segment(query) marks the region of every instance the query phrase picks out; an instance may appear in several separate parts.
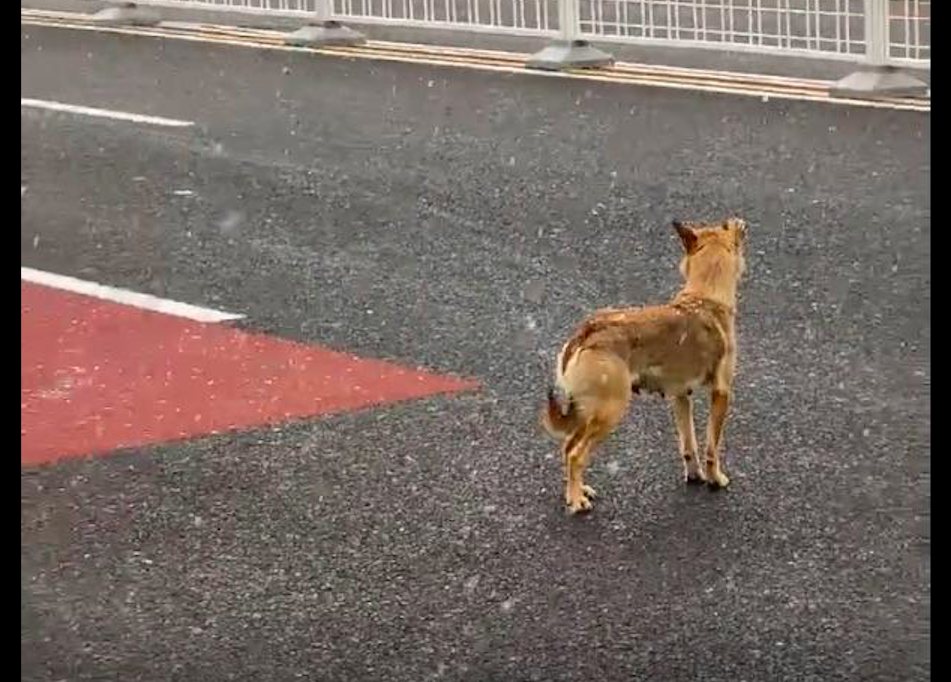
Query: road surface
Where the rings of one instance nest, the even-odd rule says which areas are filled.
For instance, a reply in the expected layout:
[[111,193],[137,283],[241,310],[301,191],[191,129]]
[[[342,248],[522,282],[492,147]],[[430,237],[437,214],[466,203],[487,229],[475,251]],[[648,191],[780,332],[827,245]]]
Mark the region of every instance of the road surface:
[[[23,107],[21,111],[21,264],[27,267],[244,316],[226,329],[265,340],[333,350],[478,385],[396,402],[382,404],[21,466],[21,655],[23,680],[514,680],[930,680],[930,117],[926,114],[757,99],[258,50],[25,26],[21,30],[21,97],[194,122],[174,128]],[[568,518],[563,511],[558,454],[534,424],[557,347],[578,317],[595,306],[661,300],[677,288],[677,247],[668,222],[736,212],[750,221],[749,274],[742,288],[737,398],[726,436],[726,463],[734,484],[722,495],[684,486],[666,405],[642,400],[594,462],[590,479],[601,495],[591,516]],[[92,304],[21,285],[21,321],[78,333]],[[96,308],[112,322],[98,329],[114,343],[127,337],[131,371],[155,350],[141,324]],[[118,372],[102,390],[120,404],[148,378]],[[163,356],[173,370],[216,351],[177,347]],[[74,383],[42,393],[53,409],[63,409]],[[21,435],[21,453],[55,428]],[[226,408],[223,398],[203,402],[208,416]],[[20,336],[25,348],[52,338]]]

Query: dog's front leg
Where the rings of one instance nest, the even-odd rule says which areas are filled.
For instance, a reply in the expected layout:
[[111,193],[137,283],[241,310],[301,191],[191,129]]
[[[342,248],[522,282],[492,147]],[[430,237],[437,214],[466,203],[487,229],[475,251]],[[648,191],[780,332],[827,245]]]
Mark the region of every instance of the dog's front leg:
[[710,411],[707,432],[706,457],[706,474],[707,482],[712,486],[725,489],[729,484],[730,480],[722,470],[719,452],[724,426],[730,403],[730,395],[728,391],[713,389],[711,393]]
[[695,483],[704,482],[706,479],[697,457],[697,446],[691,397],[687,395],[675,396],[671,399],[671,405],[678,436],[679,451],[683,461],[684,469],[684,479],[686,483]]

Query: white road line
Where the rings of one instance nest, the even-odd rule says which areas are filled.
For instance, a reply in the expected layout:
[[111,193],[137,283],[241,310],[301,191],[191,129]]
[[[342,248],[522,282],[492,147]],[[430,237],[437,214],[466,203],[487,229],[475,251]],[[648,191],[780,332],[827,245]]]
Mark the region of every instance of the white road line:
[[215,323],[232,320],[243,319],[243,315],[224,312],[118,288],[21,266],[21,280],[36,284],[110,301],[116,303],[153,311],[206,323]]
[[25,107],[41,109],[94,117],[106,118],[144,124],[168,127],[186,127],[193,126],[194,122],[182,120],[103,109],[28,98],[21,98],[21,106]]

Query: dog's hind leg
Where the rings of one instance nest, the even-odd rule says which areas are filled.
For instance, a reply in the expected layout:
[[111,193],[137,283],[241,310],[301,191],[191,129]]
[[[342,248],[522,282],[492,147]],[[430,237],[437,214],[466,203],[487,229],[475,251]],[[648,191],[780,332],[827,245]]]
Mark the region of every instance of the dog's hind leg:
[[573,401],[577,421],[571,435],[565,440],[563,453],[566,477],[565,498],[571,512],[585,511],[591,508],[590,498],[594,495],[593,489],[583,483],[583,475],[595,447],[609,435],[624,417],[631,397],[631,377],[625,362],[615,354],[598,351],[583,351],[566,371],[563,380]]
[[588,511],[591,507],[591,500],[593,490],[583,484],[582,480],[583,472],[587,464],[592,446],[591,438],[588,432],[588,424],[584,424],[563,443],[563,456],[565,475],[565,502],[571,512]]
[[684,469],[684,479],[686,483],[697,483],[706,481],[704,474],[697,457],[697,446],[693,414],[692,398],[688,395],[673,396],[670,402],[678,437],[679,451],[683,461]]
[[606,439],[622,419],[626,411],[629,400],[627,398],[622,401],[612,401],[601,406],[596,416],[588,421],[564,443],[564,456],[566,475],[565,500],[571,513],[591,510],[591,500],[595,497],[594,489],[584,483],[584,473],[589,463],[595,448]]

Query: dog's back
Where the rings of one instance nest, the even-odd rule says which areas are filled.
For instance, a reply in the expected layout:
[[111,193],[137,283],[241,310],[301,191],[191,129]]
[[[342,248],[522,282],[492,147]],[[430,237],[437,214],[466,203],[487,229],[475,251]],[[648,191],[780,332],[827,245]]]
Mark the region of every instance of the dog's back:
[[587,353],[594,351],[616,355],[627,366],[633,389],[673,396],[686,392],[708,383],[727,349],[727,320],[708,302],[682,299],[671,304],[621,310],[599,311],[585,320],[564,346],[556,370],[556,381],[565,394],[574,395],[568,376],[576,376],[578,371],[567,371]]

